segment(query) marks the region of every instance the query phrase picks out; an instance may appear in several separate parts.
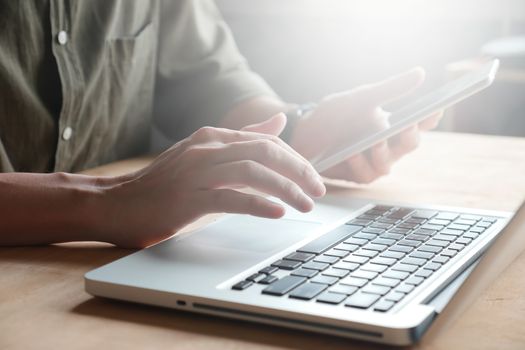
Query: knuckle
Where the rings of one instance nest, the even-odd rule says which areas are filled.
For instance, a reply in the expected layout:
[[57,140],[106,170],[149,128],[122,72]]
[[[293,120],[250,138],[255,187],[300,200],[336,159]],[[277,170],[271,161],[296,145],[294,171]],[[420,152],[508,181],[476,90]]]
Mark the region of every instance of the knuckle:
[[250,174],[256,171],[257,171],[258,166],[256,162],[252,160],[241,160],[243,161],[239,161],[238,165],[240,172],[246,174]]
[[200,128],[192,134],[191,138],[196,141],[198,141],[207,140],[211,138],[213,134],[217,131],[217,129],[209,126],[205,126]]

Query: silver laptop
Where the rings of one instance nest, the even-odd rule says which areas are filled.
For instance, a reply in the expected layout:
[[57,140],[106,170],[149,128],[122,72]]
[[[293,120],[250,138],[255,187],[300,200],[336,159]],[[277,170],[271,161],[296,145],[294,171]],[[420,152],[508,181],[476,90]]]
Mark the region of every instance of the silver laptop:
[[[92,295],[215,315],[389,344],[405,345],[418,341],[461,286],[483,253],[496,238],[516,239],[517,228],[525,228],[525,208],[521,208],[513,221],[515,225],[508,225],[510,213],[433,206],[420,207],[383,203],[372,203],[368,200],[343,198],[336,195],[328,195],[317,202],[314,210],[306,215],[289,208],[284,219],[272,220],[240,215],[227,215],[198,230],[177,236],[94,270],[85,275],[85,289]],[[491,265],[502,255],[490,254]]]

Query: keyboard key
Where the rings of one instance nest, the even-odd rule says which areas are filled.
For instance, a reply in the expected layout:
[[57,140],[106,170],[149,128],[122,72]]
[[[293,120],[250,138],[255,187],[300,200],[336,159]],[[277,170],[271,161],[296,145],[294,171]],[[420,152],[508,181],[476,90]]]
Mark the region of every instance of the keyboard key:
[[450,259],[449,257],[445,256],[439,256],[435,257],[432,261],[437,263],[444,264]]
[[454,241],[456,238],[455,236],[440,234],[436,235],[433,238],[437,240],[442,240],[450,242]]
[[459,244],[469,245],[468,244],[472,241],[472,239],[464,237],[459,237],[461,238],[458,238],[455,242]]
[[256,283],[257,283],[264,279],[266,276],[266,274],[262,273],[255,273],[245,279]]
[[348,298],[345,303],[345,306],[353,307],[355,308],[366,309],[373,305],[380,297],[379,295],[360,292],[358,292],[349,297]]
[[292,260],[302,262],[306,262],[314,258],[316,256],[313,254],[297,252],[294,252],[283,258],[287,260]]
[[463,233],[463,231],[459,230],[455,230],[447,228],[440,232],[440,234],[453,236],[458,237],[462,235]]
[[389,250],[386,251],[381,253],[380,256],[388,258],[390,258],[398,260],[404,257],[406,254],[402,252],[398,252]]
[[410,257],[420,258],[428,260],[431,259],[434,255],[434,254],[430,252],[421,251],[417,250],[419,251],[415,251],[409,254]]
[[382,277],[385,277],[390,279],[394,279],[403,280],[407,278],[410,274],[410,272],[400,271],[393,270],[389,270],[384,273],[383,273]]
[[397,302],[404,298],[406,294],[401,292],[395,291],[393,291],[391,292],[385,296],[385,300],[396,302]]
[[340,278],[346,277],[350,272],[350,270],[336,268],[336,266],[335,266],[327,270],[325,270],[322,274],[322,275],[335,277]]
[[278,270],[278,268],[273,266],[269,266],[264,268],[259,271],[260,273],[271,274]]
[[365,263],[370,259],[368,258],[363,256],[359,256],[351,255],[343,259],[343,261],[353,263],[361,264]]
[[266,294],[278,296],[282,296],[303,283],[307,280],[305,277],[293,276],[286,276],[278,280],[267,287],[261,293]]
[[439,231],[443,229],[445,227],[442,225],[435,225],[429,224],[425,224],[420,227],[423,229],[437,231]]
[[407,234],[411,231],[411,228],[400,227],[402,226],[400,225],[398,225],[398,226],[388,231],[389,233],[400,234],[406,235]]
[[340,260],[339,259],[338,257],[331,256],[321,255],[314,258],[313,261],[318,262],[330,264],[332,264]]
[[301,268],[292,272],[291,275],[296,276],[304,277],[309,278],[313,277],[318,274],[318,271],[316,270]]
[[403,246],[416,247],[420,245],[421,243],[420,241],[408,239],[403,239],[397,243],[397,246]]
[[476,222],[482,219],[482,217],[478,215],[466,214],[462,214],[460,217],[460,219],[471,220]]
[[386,312],[392,308],[395,303],[391,301],[386,300],[382,300],[380,301],[374,305],[374,310],[377,311],[382,312]]
[[313,298],[319,294],[327,288],[327,285],[314,283],[305,283],[296,288],[290,293],[289,297],[304,300],[309,300]]
[[300,252],[316,254],[320,254],[327,250],[346,239],[353,234],[361,229],[361,226],[349,225],[343,225],[334,230],[327,233],[307,244],[298,250]]
[[437,213],[436,211],[428,210],[416,210],[411,216],[411,218],[418,218],[429,219],[435,216]]
[[359,246],[354,244],[349,244],[345,242],[342,242],[335,246],[333,249],[339,250],[343,250],[349,252],[353,252],[359,249]]
[[442,264],[434,262],[429,262],[431,263],[427,263],[424,268],[427,269],[434,271],[438,270],[442,265]]
[[448,241],[440,240],[439,240],[432,239],[427,242],[426,241],[426,245],[437,246],[442,247],[442,248],[447,246],[449,243]]
[[402,245],[397,244],[397,245],[391,247],[390,249],[391,251],[395,251],[404,253],[408,253],[412,251],[414,247]]
[[348,285],[339,284],[334,286],[329,289],[330,292],[343,294],[350,295],[354,293],[358,290],[358,287],[349,285]]
[[447,227],[447,228],[457,230],[465,231],[469,229],[471,227],[468,225],[452,224]]
[[390,266],[394,265],[397,261],[396,259],[386,257],[382,257],[380,256],[381,257],[376,257],[371,260],[370,262],[376,264]]
[[375,234],[377,235],[382,233],[386,231],[385,229],[369,228],[369,227],[364,229],[360,232],[366,233],[370,233]]
[[484,232],[485,230],[485,228],[479,227],[477,226],[472,228],[471,227],[470,232],[471,232],[479,234]]
[[403,238],[405,236],[402,234],[388,232],[380,235],[379,238],[387,239],[398,240]]
[[261,284],[270,284],[274,282],[279,279],[276,276],[272,275],[266,275],[266,277],[258,282]]
[[411,265],[422,266],[427,263],[427,259],[416,258],[412,257],[407,257],[401,260],[402,265],[403,264],[407,264]]
[[340,278],[330,276],[318,275],[309,280],[313,283],[318,283],[328,285],[332,285],[338,281],[339,279]]
[[391,289],[390,287],[386,286],[371,284],[366,285],[361,291],[364,293],[368,293],[380,295],[382,296],[388,293]]
[[341,284],[350,285],[358,287],[361,287],[368,283],[368,280],[363,278],[353,277],[346,277],[340,281]]
[[427,240],[429,236],[425,235],[417,234],[414,233],[409,235],[406,238],[410,240],[414,240],[416,241],[423,242]]
[[301,267],[308,269],[316,270],[320,271],[324,270],[329,267],[329,264],[320,262],[311,261],[306,263]]
[[453,243],[449,245],[448,248],[449,249],[460,251],[465,247],[465,245],[456,243]]
[[364,245],[368,243],[368,241],[367,239],[357,238],[352,237],[350,238],[345,240],[344,243],[360,246]]
[[412,276],[405,280],[406,285],[407,284],[414,285],[416,286],[420,284],[424,281],[424,278],[419,276]]
[[346,257],[349,253],[349,251],[344,250],[340,250],[334,249],[332,248],[324,253],[324,255],[337,257],[340,258]]
[[414,285],[406,284],[404,283],[396,288],[395,291],[407,294],[411,292],[415,287]]
[[376,256],[379,252],[371,250],[363,249],[361,249],[357,251],[352,254],[359,256],[364,256],[370,258],[372,258]]
[[363,232],[361,231],[362,232],[357,233],[352,236],[354,238],[365,239],[369,241],[374,239],[378,236],[375,234]]
[[387,230],[393,226],[392,224],[380,223],[377,222],[369,226],[372,228],[382,229]]
[[475,220],[466,219],[460,218],[453,222],[456,224],[472,226],[476,224],[477,221]]
[[412,265],[399,263],[395,265],[390,269],[397,271],[400,271],[412,273],[418,269],[419,268],[415,265]]
[[440,253],[440,255],[445,256],[450,258],[455,256],[456,255],[458,251],[450,249],[447,249],[445,250]]
[[430,277],[433,273],[433,271],[432,270],[424,269],[420,269],[413,275],[420,277],[426,278]]
[[388,217],[384,217],[377,220],[378,223],[392,224],[393,225],[399,222],[401,220],[397,219]]
[[235,290],[243,290],[251,286],[253,283],[252,281],[244,280],[242,281],[241,281],[232,286],[232,289]]
[[396,279],[384,277],[385,276],[381,276],[372,281],[372,284],[375,284],[390,287],[394,287],[398,285],[401,282],[400,279]]
[[448,220],[440,219],[435,218],[437,219],[432,219],[427,222],[430,224],[443,226],[447,226],[452,221]]
[[392,218],[398,219],[400,220],[405,218],[411,214],[414,210],[410,208],[401,208],[388,214],[387,217]]
[[432,230],[420,228],[414,231],[415,234],[424,235],[430,236],[436,233],[438,231],[434,230]]
[[287,260],[278,260],[271,265],[285,270],[291,270],[295,269],[301,265],[301,263],[297,261]]
[[351,277],[366,279],[370,280],[375,278],[378,274],[377,272],[369,271],[360,270],[353,272],[351,275]]
[[420,225],[418,223],[412,222],[403,222],[396,225],[395,228],[406,229],[411,230],[416,228]]
[[479,235],[479,234],[475,232],[470,231],[465,233],[464,233],[463,237],[471,239],[474,239],[478,237]]
[[367,226],[373,222],[372,220],[356,219],[354,219],[346,223],[349,224],[361,226]]
[[327,292],[326,292],[322,294],[315,300],[318,302],[337,305],[338,304],[339,304],[347,298],[347,295],[343,294]]
[[390,246],[394,244],[395,244],[396,240],[392,239],[381,238],[377,238],[371,242],[374,244],[378,244],[381,245]]
[[460,214],[449,212],[441,212],[435,217],[438,219],[440,219],[452,221],[456,219],[459,215]]
[[363,246],[363,249],[373,250],[374,251],[381,252],[387,249],[388,247],[388,246],[380,244],[368,243],[367,245]]
[[435,246],[425,244],[418,248],[418,251],[428,252],[435,253],[439,253],[442,249],[443,248],[439,246]]
[[362,270],[371,271],[380,273],[385,271],[387,268],[388,267],[384,265],[380,265],[371,263],[368,263],[362,266],[361,267]]
[[342,261],[333,265],[333,268],[337,269],[341,269],[347,271],[353,271],[357,269],[360,265],[358,263],[354,263],[343,261]]
[[485,221],[481,221],[483,222],[479,222],[476,226],[476,227],[487,228],[491,226],[492,224],[491,222]]

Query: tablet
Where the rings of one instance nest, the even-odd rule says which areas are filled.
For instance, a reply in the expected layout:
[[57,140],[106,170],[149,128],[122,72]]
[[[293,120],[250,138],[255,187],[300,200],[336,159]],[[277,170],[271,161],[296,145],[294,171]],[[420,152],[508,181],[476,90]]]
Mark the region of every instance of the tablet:
[[390,125],[388,128],[369,135],[366,135],[350,144],[337,149],[329,155],[317,160],[311,161],[318,172],[322,172],[336,165],[351,156],[359,153],[386,139],[399,133],[405,129],[423,120],[431,114],[447,108],[461,101],[491,85],[494,79],[499,66],[499,60],[493,59],[484,64],[477,70],[466,74],[428,93],[391,114],[389,118]]

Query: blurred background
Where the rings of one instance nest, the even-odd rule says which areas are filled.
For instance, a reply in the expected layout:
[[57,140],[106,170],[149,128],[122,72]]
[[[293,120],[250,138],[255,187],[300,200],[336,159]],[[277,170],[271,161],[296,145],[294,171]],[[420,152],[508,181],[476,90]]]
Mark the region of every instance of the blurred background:
[[252,68],[264,77],[284,100],[299,103],[317,100],[326,94],[348,89],[361,84],[379,80],[417,65],[423,66],[427,72],[427,80],[420,92],[425,91],[473,68],[481,55],[491,54],[502,58],[502,66],[496,82],[491,88],[462,103],[448,113],[441,126],[442,130],[508,135],[525,136],[525,0],[276,0],[216,0],[226,20],[231,27],[240,49],[248,60]]

